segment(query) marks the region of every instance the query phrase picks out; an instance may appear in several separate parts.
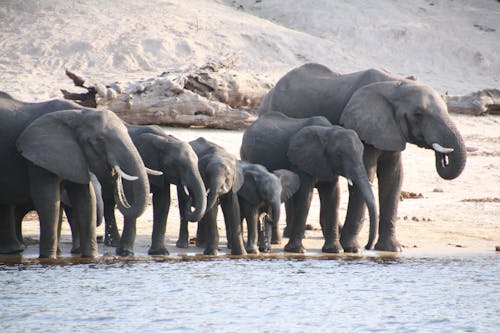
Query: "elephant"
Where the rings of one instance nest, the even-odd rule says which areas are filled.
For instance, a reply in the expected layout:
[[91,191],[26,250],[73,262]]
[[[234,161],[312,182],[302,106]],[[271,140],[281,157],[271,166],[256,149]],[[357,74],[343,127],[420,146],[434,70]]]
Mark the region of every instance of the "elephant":
[[0,253],[13,253],[22,251],[23,247],[16,235],[14,211],[16,206],[32,202],[40,218],[40,234],[39,257],[44,258],[55,258],[57,250],[57,228],[61,195],[61,186],[64,187],[73,206],[73,215],[80,232],[82,257],[95,257],[97,253],[96,231],[95,227],[96,215],[96,200],[90,178],[93,172],[102,185],[111,183],[117,197],[118,207],[127,219],[133,216],[139,216],[146,208],[146,196],[149,191],[149,183],[144,165],[123,123],[113,112],[84,108],[67,101],[56,100],[34,103],[28,103],[16,100],[6,93],[0,93],[0,131],[2,135],[0,142],[0,155],[5,158],[0,167]]
[[[409,142],[425,149],[435,150],[435,164],[437,172],[443,179],[454,179],[460,175],[466,164],[466,148],[461,135],[449,116],[446,103],[436,91],[427,85],[376,69],[370,69],[343,75],[334,72],[322,64],[310,63],[294,69],[283,76],[264,98],[259,109],[259,114],[270,112],[280,112],[291,117],[302,118],[324,116],[333,124],[354,130],[365,145],[363,160],[371,182],[378,177],[380,227],[378,240],[374,249],[394,252],[401,251],[401,245],[396,236],[396,227],[397,213],[403,177],[403,170],[401,153]],[[355,185],[349,188],[349,203],[347,216],[341,235],[341,244],[347,252],[356,252],[360,250],[358,235],[361,228],[364,213],[362,196],[359,187]]]
[[[176,184],[178,191],[183,191],[188,198],[189,205],[185,205],[182,215],[189,221],[196,222],[202,218],[205,212],[207,203],[206,192],[203,181],[198,169],[198,157],[189,144],[167,134],[158,126],[127,125],[128,132],[148,169],[161,171],[162,175],[150,175],[149,181],[150,185],[150,190],[153,195],[153,220],[152,243],[148,251],[149,255],[169,255],[164,243],[167,219],[170,205],[170,184]],[[112,241],[119,239],[119,236],[114,215],[114,199],[105,199],[106,224],[105,243],[111,245]],[[122,244],[118,254],[123,255],[129,255],[133,254],[132,243],[127,247],[122,239]]]
[[[277,232],[281,209],[281,203],[286,202],[298,189],[300,185],[300,181],[299,176],[289,170],[281,169],[270,173],[264,166],[244,161],[240,161],[244,178],[244,182],[238,193],[241,221],[246,220],[248,233],[246,248],[247,253],[259,254],[259,250],[263,252],[271,252],[270,244],[273,242],[270,238],[271,234],[275,237],[280,234]],[[264,221],[264,225],[259,225],[259,219],[262,214],[266,214]],[[257,235],[258,233],[259,245],[257,247]],[[268,226],[274,229],[269,231]],[[273,240],[276,244],[279,240]]]
[[[205,214],[198,224],[197,241],[198,246],[205,246],[204,255],[218,255],[219,235],[217,225],[217,219],[218,205],[220,204],[224,217],[228,242],[228,246],[231,250],[231,255],[245,255],[246,251],[243,242],[240,220],[240,212],[237,194],[243,183],[243,176],[241,167],[237,162],[236,158],[222,147],[201,137],[189,142],[198,157],[198,168],[205,185],[208,194]],[[179,207],[181,211],[181,226],[177,243],[177,247],[187,247],[188,241],[188,233],[187,220],[183,213],[188,202],[186,195],[182,191],[178,192],[179,200]]]
[[367,249],[373,246],[378,224],[375,199],[363,163],[363,145],[357,134],[352,130],[333,125],[325,118],[320,116],[302,119],[290,118],[278,112],[271,112],[262,115],[244,131],[240,152],[241,159],[265,166],[269,170],[288,169],[300,176],[300,186],[296,193],[285,203],[289,233],[289,241],[284,251],[301,253],[305,250],[302,244],[305,230],[305,226],[314,187],[318,189],[321,207],[320,222],[325,240],[322,251],[329,253],[338,253],[344,251],[339,242],[339,229],[338,216],[339,198],[338,175],[346,177],[350,183],[356,184],[362,192],[362,196],[368,207],[370,218],[370,232]]

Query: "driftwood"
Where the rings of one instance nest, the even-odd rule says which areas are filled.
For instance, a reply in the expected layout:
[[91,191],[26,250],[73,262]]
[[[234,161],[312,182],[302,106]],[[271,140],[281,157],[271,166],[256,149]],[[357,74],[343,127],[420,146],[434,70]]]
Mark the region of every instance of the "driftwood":
[[450,96],[446,94],[444,98],[448,106],[449,112],[454,113],[474,115],[493,114],[500,114],[500,90],[496,89],[487,89],[462,96]]
[[116,82],[108,85],[96,84],[86,85],[84,79],[77,75],[68,71],[65,72],[73,81],[75,85],[86,89],[85,93],[80,94],[61,90],[65,98],[73,100],[82,105],[112,110],[125,121],[132,124],[152,124],[189,127],[193,126],[228,129],[242,129],[248,127],[255,119],[256,110],[262,98],[272,86],[257,76],[234,71],[228,67],[234,64],[230,61],[223,63],[210,64],[189,72],[166,72],[154,78],[128,83]]

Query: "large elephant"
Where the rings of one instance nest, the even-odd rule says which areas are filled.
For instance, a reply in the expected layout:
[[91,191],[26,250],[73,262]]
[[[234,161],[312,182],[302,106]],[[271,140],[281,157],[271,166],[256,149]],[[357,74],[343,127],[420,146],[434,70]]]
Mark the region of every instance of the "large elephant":
[[289,241],[284,251],[304,253],[302,242],[304,236],[305,226],[314,187],[318,189],[321,207],[320,220],[325,240],[322,252],[339,253],[343,250],[339,242],[338,208],[339,200],[338,175],[342,176],[358,186],[362,193],[362,199],[367,203],[370,216],[370,234],[367,248],[371,248],[375,239],[378,223],[376,211],[375,199],[363,163],[363,145],[354,131],[331,125],[325,117],[316,117],[301,119],[290,118],[280,113],[274,112],[261,115],[244,133],[240,153],[242,159],[255,163],[262,164],[270,170],[287,169],[292,171],[300,176],[300,186],[298,190],[290,200],[286,202],[287,226],[290,227]]
[[[218,205],[220,204],[224,217],[228,242],[228,246],[231,250],[231,254],[236,255],[246,254],[241,231],[240,212],[237,193],[243,183],[243,176],[241,168],[237,162],[236,158],[222,147],[201,137],[189,142],[198,157],[198,167],[208,193],[206,211],[204,216],[198,224],[197,245],[201,246],[205,245],[204,255],[216,255],[218,251],[219,235],[217,225],[217,217]],[[183,192],[179,190],[179,207],[181,211],[181,226],[177,243],[177,247],[187,247],[188,241],[188,234],[187,219],[182,215],[189,200]]]
[[[154,170],[161,171],[163,175],[150,175],[150,188],[153,195],[153,221],[152,242],[148,254],[161,255],[169,254],[164,242],[165,237],[167,218],[170,206],[170,184],[177,186],[178,191],[183,191],[188,198],[189,204],[185,205],[182,215],[189,221],[198,222],[205,213],[207,201],[205,187],[198,169],[198,157],[189,144],[167,134],[159,126],[147,126],[127,125],[127,129],[147,168]],[[105,243],[110,244],[119,237],[114,216],[114,199],[105,199],[106,224]],[[129,255],[133,253],[133,241],[129,244],[125,244],[126,240],[131,241],[136,232],[132,231],[128,233],[127,239],[122,238],[118,253],[122,255]]]
[[81,242],[81,255],[85,257],[94,257],[97,253],[95,228],[96,212],[94,191],[90,181],[90,173],[94,173],[101,184],[114,184],[119,208],[126,218],[141,215],[146,206],[146,198],[149,191],[149,185],[144,165],[122,121],[113,112],[90,109],[83,109],[74,103],[57,100],[35,103],[27,103],[16,100],[3,92],[0,96],[0,131],[2,135],[0,142],[0,155],[5,158],[0,167],[0,252],[9,253],[22,251],[23,247],[17,237],[14,219],[14,210],[16,205],[22,205],[32,201],[40,219],[40,257],[55,257],[57,246],[57,224],[59,216],[61,185],[65,188],[72,204],[74,217],[79,227]]
[[[363,160],[371,182],[377,175],[379,192],[380,220],[379,237],[374,249],[389,251],[401,251],[401,246],[396,237],[396,227],[397,211],[403,176],[401,153],[405,148],[407,142],[435,151],[436,170],[443,179],[454,179],[460,175],[466,163],[466,150],[462,137],[448,115],[447,106],[439,94],[429,86],[388,73],[373,69],[342,75],[333,72],[325,66],[317,64],[306,64],[287,73],[265,97],[259,110],[260,114],[273,111],[281,112],[291,117],[304,118],[316,116],[324,116],[333,124],[339,124],[356,132],[365,145]],[[357,185],[350,188],[349,205],[346,220],[341,236],[341,244],[346,251],[353,252],[359,251],[358,235],[362,225],[363,213],[363,198]]]
[[[269,252],[272,241],[270,238],[271,234],[277,236],[278,223],[280,218],[281,207],[281,203],[286,202],[298,189],[300,185],[300,180],[299,176],[288,170],[282,169],[269,172],[264,166],[244,161],[240,161],[244,178],[244,182],[238,193],[241,221],[246,220],[247,224],[247,239],[246,249],[247,253]],[[265,224],[259,226],[259,218],[265,213]],[[257,246],[257,234],[259,241],[259,246]],[[269,228],[273,228],[274,234]]]

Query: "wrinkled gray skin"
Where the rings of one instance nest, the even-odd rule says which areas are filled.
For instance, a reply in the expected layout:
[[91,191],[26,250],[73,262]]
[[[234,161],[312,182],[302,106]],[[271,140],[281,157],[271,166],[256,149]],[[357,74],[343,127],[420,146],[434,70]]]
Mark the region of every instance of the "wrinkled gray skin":
[[[55,258],[57,250],[57,230],[60,213],[61,185],[63,185],[73,206],[73,214],[80,231],[81,253],[82,257],[93,257],[97,255],[96,231],[96,201],[89,173],[94,173],[101,184],[107,182],[124,188],[119,204],[119,208],[125,216],[140,215],[146,207],[146,197],[149,187],[144,165],[121,120],[113,112],[90,109],[84,109],[70,102],[55,100],[37,103],[27,103],[15,100],[7,94],[0,92],[0,131],[2,135],[0,142],[0,156],[9,156],[0,166],[0,252],[4,254],[23,251],[23,246],[17,237],[14,214],[15,206],[32,202],[40,218],[40,257]],[[139,178],[132,182],[123,180],[115,174],[117,165],[128,174]]]
[[[298,189],[300,185],[300,181],[299,176],[288,170],[277,170],[273,172],[269,172],[264,166],[243,161],[240,161],[244,178],[244,182],[238,193],[241,221],[246,220],[248,233],[248,240],[246,246],[247,253],[258,254],[259,250],[263,252],[270,252],[272,240],[270,238],[272,232],[269,227],[276,229],[280,218],[281,204],[289,199]],[[259,219],[265,213],[264,225],[260,225]],[[257,246],[257,234],[259,241],[259,246]]]
[[[205,186],[198,170],[198,157],[189,144],[167,134],[159,126],[145,126],[127,125],[128,131],[147,168],[162,172],[162,176],[154,175],[149,175],[150,187],[153,198],[153,221],[152,242],[148,253],[152,255],[165,255],[169,253],[165,246],[165,236],[167,219],[171,202],[170,184],[176,185],[178,192],[187,190],[188,204],[183,207],[182,215],[187,221],[197,222],[202,218],[205,212],[207,203]],[[112,245],[114,240],[120,240],[114,215],[114,201],[106,199],[105,216],[106,223],[105,244]],[[122,241],[122,246],[117,253],[121,255],[133,255],[131,244],[127,247]],[[129,232],[129,239],[132,237]],[[135,227],[133,231],[135,237]]]
[[[443,147],[453,149],[453,152],[435,151],[436,170],[443,179],[454,179],[460,175],[466,163],[466,151],[462,137],[449,117],[446,104],[436,91],[420,83],[404,79],[398,76],[374,69],[343,75],[333,72],[326,67],[318,64],[306,64],[287,73],[265,97],[259,112],[263,114],[273,111],[281,112],[291,117],[304,118],[316,116],[324,116],[333,124],[337,124],[355,131],[365,145],[363,160],[371,182],[377,175],[379,192],[380,220],[379,237],[374,249],[389,251],[401,251],[401,246],[396,237],[396,225],[397,211],[403,176],[401,153],[408,142],[426,149],[432,149],[432,145],[436,143]],[[359,252],[358,234],[361,228],[364,213],[362,196],[357,185],[349,189],[350,197],[346,221],[342,230],[341,243],[344,249],[349,252]]]
[[[198,157],[198,168],[204,182],[208,195],[205,215],[198,224],[197,241],[198,246],[205,246],[204,255],[218,255],[219,235],[217,225],[217,217],[218,205],[220,204],[224,217],[229,247],[232,255],[246,255],[241,231],[240,212],[237,193],[243,183],[243,176],[241,168],[233,155],[229,153],[222,147],[201,137],[189,143]],[[179,191],[179,207],[181,211],[181,225],[177,247],[187,247],[188,237],[187,221],[183,214],[185,206],[189,201],[183,193]]]
[[363,166],[363,145],[354,131],[331,125],[325,117],[316,117],[301,119],[290,118],[280,113],[272,112],[260,116],[244,133],[240,153],[242,159],[261,164],[270,170],[287,169],[296,173],[300,178],[300,187],[291,199],[286,202],[287,226],[289,230],[289,242],[285,247],[285,251],[303,253],[304,249],[302,242],[305,230],[305,226],[314,187],[318,189],[321,207],[320,220],[325,241],[321,251],[332,253],[339,253],[343,250],[339,242],[339,235],[338,212],[339,200],[338,175],[346,177],[359,186],[362,192],[362,198],[367,203],[370,215],[370,235],[367,247],[371,249],[376,233],[378,224],[375,201],[367,175]]

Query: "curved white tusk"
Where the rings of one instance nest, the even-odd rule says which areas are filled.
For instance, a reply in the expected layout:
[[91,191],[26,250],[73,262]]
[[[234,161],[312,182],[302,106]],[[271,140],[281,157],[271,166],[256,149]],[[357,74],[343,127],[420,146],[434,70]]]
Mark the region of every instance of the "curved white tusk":
[[433,143],[432,146],[433,149],[438,152],[443,154],[447,154],[453,152],[454,150],[453,148],[449,148],[443,147],[437,143]]
[[184,195],[185,193],[188,197],[189,196],[189,192],[188,188],[184,185],[183,186]]
[[207,197],[210,192],[210,189],[209,187],[206,191],[206,192]]
[[347,178],[348,185],[352,187],[353,185],[353,183],[351,179]]
[[130,181],[134,181],[140,178],[136,176],[132,176],[125,173],[119,166],[120,165],[115,165],[114,167],[116,171],[117,171],[119,175],[125,179]]
[[122,180],[120,173],[116,182],[118,198],[121,204],[127,209],[131,208],[131,205],[129,204],[124,192]]
[[163,172],[161,171],[156,170],[145,167],[147,174],[155,176],[159,176],[163,175]]

